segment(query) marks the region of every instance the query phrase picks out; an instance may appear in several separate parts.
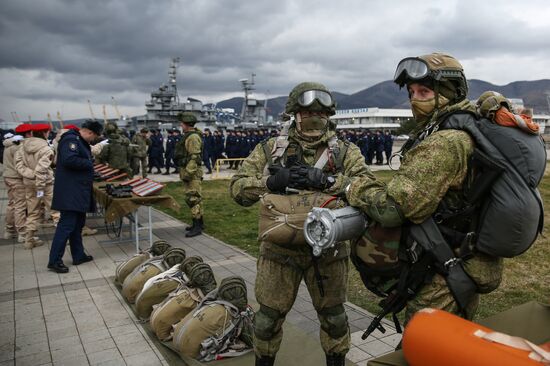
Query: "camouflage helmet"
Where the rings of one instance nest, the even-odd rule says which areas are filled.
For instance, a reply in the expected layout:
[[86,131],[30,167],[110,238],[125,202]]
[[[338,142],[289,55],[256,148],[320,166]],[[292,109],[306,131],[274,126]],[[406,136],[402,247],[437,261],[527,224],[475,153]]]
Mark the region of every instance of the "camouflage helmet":
[[228,302],[232,304],[237,307],[241,311],[245,309],[248,303],[247,292],[247,288],[245,282],[243,278],[239,276],[230,276],[222,280],[220,285],[218,289],[218,299]]
[[[324,111],[331,115],[335,115],[336,105],[333,96],[326,86],[320,83],[314,82],[302,82],[293,88],[288,97],[285,108],[285,114],[292,115],[296,113],[300,110]],[[312,93],[305,94],[310,91]],[[307,99],[303,99],[305,95]]]
[[152,245],[150,249],[150,252],[155,256],[159,256],[164,254],[167,250],[171,248],[171,245],[165,240],[156,240]]
[[186,253],[184,249],[180,248],[169,248],[163,255],[163,260],[166,264],[167,266],[172,267],[183,262],[183,261],[186,257]]
[[189,112],[183,112],[178,115],[178,120],[182,123],[188,124],[189,125],[193,125],[198,122],[197,118],[196,117],[193,113]]
[[189,277],[191,271],[194,266],[200,263],[203,263],[203,259],[199,256],[190,256],[192,257],[188,257],[181,263],[180,268],[183,273],[188,277]]
[[394,75],[394,82],[401,87],[416,82],[427,86],[446,97],[454,103],[461,101],[466,98],[468,91],[468,87],[463,68],[459,61],[455,58],[447,54],[439,53],[431,53],[431,54],[415,57],[408,57],[400,61]]
[[494,119],[495,113],[503,106],[512,112],[512,106],[508,99],[501,94],[497,92],[493,91],[486,91],[479,97],[476,103],[476,108],[479,115],[486,118],[490,119]]
[[190,269],[188,286],[193,288],[197,288],[201,290],[205,295],[215,289],[217,284],[211,267],[207,264],[203,263],[198,263]]

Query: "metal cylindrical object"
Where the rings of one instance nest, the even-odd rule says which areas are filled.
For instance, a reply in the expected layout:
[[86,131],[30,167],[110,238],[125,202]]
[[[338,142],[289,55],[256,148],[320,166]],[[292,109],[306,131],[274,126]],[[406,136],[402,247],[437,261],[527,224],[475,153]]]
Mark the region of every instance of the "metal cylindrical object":
[[362,234],[367,225],[367,221],[366,217],[361,211],[356,208],[348,206],[340,209],[333,210],[325,208],[313,208],[306,218],[304,225],[304,235],[308,244],[312,247],[314,256],[320,256],[323,251],[332,247],[339,242],[356,238]]

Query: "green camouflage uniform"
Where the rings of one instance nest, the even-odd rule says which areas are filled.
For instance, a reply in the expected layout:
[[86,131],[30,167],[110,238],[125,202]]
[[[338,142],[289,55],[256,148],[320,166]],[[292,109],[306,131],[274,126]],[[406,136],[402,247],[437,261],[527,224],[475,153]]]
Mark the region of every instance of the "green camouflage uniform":
[[202,166],[202,140],[201,131],[195,128],[192,128],[184,134],[182,140],[176,145],[175,154],[175,158],[176,164],[180,167],[179,172],[181,181],[182,180],[186,203],[190,208],[193,219],[202,219],[203,213],[201,187],[203,173]]
[[109,142],[102,150],[98,157],[98,161],[102,163],[107,163],[111,168],[120,169],[121,172],[127,173],[129,177],[133,177],[133,172],[130,166],[130,153],[129,140],[125,137],[115,133],[107,135]]
[[132,139],[132,144],[135,145],[132,156],[132,169],[135,174],[139,174],[140,164],[141,162],[141,168],[143,178],[147,177],[148,162],[147,161],[147,151],[148,147],[151,143],[149,139],[141,135],[141,133],[136,133]]
[[[345,354],[349,350],[350,342],[349,328],[343,305],[345,301],[348,277],[348,266],[349,246],[347,242],[338,244],[336,248],[328,250],[318,260],[318,267],[323,280],[324,296],[321,296],[314,273],[311,249],[308,245],[286,247],[263,240],[260,245],[260,255],[258,260],[255,290],[257,300],[260,304],[260,310],[256,313],[254,346],[256,354],[261,357],[265,356],[274,357],[279,349],[283,336],[282,325],[296,298],[300,282],[304,279],[321,323],[320,338],[322,347],[326,354]],[[266,167],[268,163],[262,144],[259,144],[247,158],[237,173],[233,176],[230,186],[230,194],[238,204],[245,206],[250,206],[259,200],[261,195],[270,193],[266,186]],[[374,176],[370,173],[358,148],[350,143],[342,163],[342,171],[334,175],[336,182],[324,192],[330,195],[343,195],[345,187],[354,179],[364,176],[366,180],[373,180]],[[301,145],[303,162],[310,166],[314,166],[316,153],[326,148],[328,142],[336,132],[328,130],[317,142],[307,142],[300,138],[291,126],[289,134],[290,147],[294,143]],[[272,151],[276,138],[266,141],[268,151]],[[339,140],[338,145],[342,147],[343,143]]]
[[[350,204],[360,208],[383,228],[389,231],[393,228],[399,231],[399,226],[408,221],[418,224],[434,214],[442,200],[450,207],[456,207],[463,193],[462,189],[468,174],[468,162],[474,150],[474,144],[467,132],[455,130],[442,130],[433,133],[405,154],[399,169],[388,184],[366,178],[361,178],[354,181],[347,192],[347,197]],[[407,322],[415,312],[425,307],[439,308],[457,314],[459,309],[443,277],[437,273],[420,291],[415,298],[407,303],[406,316]],[[496,288],[500,282],[502,271],[502,260],[476,252],[473,257],[465,262],[465,270],[477,284],[479,293],[489,292]],[[363,248],[352,248],[359,251],[370,252],[367,256],[374,258],[373,262],[395,263],[397,259],[395,255],[399,240],[398,236],[385,242],[362,242]],[[462,110],[473,111],[473,106],[466,100],[461,103],[448,107],[441,113]],[[479,296],[475,296],[466,309],[466,318],[472,318],[477,308]],[[377,234],[370,232],[371,239]]]

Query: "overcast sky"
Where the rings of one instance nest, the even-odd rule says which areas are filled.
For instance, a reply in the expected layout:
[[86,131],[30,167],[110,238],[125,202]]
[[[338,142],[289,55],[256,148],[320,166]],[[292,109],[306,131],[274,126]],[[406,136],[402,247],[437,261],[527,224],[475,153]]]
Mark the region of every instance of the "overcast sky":
[[296,0],[0,0],[0,119],[11,120],[10,112],[17,111],[21,118],[45,119],[47,113],[61,112],[64,118],[89,117],[87,99],[92,101],[96,116],[101,116],[101,105],[106,104],[109,118],[116,115],[109,102],[114,95],[123,114],[145,114],[144,104],[152,90],[167,80],[167,69],[171,57],[182,57],[177,77],[180,97],[196,97],[206,103],[241,95],[238,80],[256,72],[257,97],[286,95],[295,84],[308,80],[324,82],[331,90],[353,93],[392,77],[397,63],[401,58],[440,51],[455,55],[463,64],[468,78],[480,79],[500,85],[519,80],[550,79],[550,3],[546,0],[466,1],[354,0],[327,1]]

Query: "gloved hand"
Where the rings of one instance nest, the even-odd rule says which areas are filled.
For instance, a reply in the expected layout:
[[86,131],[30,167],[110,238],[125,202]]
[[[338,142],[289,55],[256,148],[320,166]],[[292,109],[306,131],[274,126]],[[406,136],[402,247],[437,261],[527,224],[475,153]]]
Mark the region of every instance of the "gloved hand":
[[104,145],[109,144],[109,140],[107,139],[105,139],[98,143],[98,145]]
[[39,198],[43,197],[44,195],[44,191],[39,190],[39,191],[36,192],[36,197]]
[[289,186],[289,182],[290,172],[288,168],[282,167],[275,170],[275,169],[270,170],[271,175],[267,178],[266,184],[267,188],[272,192],[280,193],[284,193],[286,188]]
[[294,164],[290,169],[290,179],[289,186],[293,188],[300,189],[318,189],[322,190],[330,187],[334,183],[334,179],[329,175],[325,173],[320,169],[303,164]]

